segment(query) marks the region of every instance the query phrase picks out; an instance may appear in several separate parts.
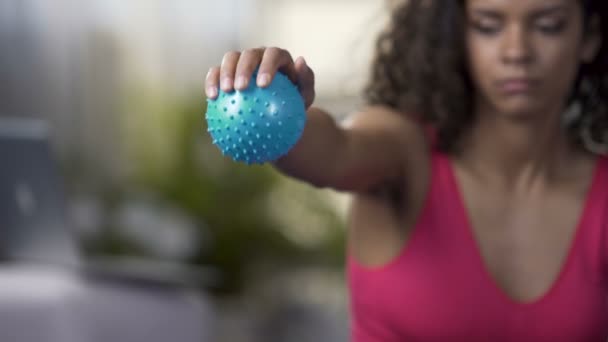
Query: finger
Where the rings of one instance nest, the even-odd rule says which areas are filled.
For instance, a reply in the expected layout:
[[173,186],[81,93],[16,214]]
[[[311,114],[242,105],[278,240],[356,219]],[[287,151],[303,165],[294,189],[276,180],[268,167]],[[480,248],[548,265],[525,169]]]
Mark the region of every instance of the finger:
[[205,93],[207,97],[211,99],[215,99],[218,93],[219,78],[220,70],[219,66],[210,68],[208,72],[205,81]]
[[258,86],[265,87],[271,83],[277,71],[283,72],[292,82],[297,83],[297,76],[292,57],[288,51],[278,48],[273,47],[265,50],[260,66],[257,79]]
[[241,55],[238,62],[236,70],[234,86],[235,89],[242,90],[246,89],[248,87],[250,78],[254,71],[261,62],[264,51],[264,49],[250,49],[244,51]]
[[307,64],[303,57],[299,57],[295,63],[295,68],[297,73],[298,81],[298,86],[304,100],[306,109],[313,104],[315,96],[315,90],[314,86],[315,80],[314,72],[312,70]]
[[237,64],[240,57],[241,53],[237,51],[232,51],[225,54],[222,60],[220,72],[220,83],[221,89],[225,92],[229,92],[233,90],[234,75],[235,75]]

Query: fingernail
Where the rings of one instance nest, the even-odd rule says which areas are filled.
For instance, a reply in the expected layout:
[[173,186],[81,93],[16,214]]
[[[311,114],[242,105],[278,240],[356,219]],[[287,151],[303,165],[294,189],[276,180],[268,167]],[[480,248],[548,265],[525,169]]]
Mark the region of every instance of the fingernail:
[[246,81],[245,77],[241,76],[237,77],[237,78],[235,82],[235,88],[243,89],[245,86]]
[[217,94],[216,87],[212,86],[211,86],[207,88],[207,93],[208,97],[215,97]]
[[265,73],[258,76],[258,82],[257,80],[258,85],[263,87],[269,85],[270,81],[270,75],[266,73]]
[[223,77],[221,81],[221,85],[222,89],[227,90],[231,88],[232,86],[232,80],[228,77]]

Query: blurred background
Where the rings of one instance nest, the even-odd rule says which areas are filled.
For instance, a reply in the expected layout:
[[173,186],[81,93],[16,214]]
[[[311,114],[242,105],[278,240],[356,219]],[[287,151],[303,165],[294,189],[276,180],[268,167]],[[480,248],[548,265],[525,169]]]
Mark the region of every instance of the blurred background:
[[205,101],[202,85],[208,68],[218,64],[226,51],[262,46],[278,46],[289,50],[294,57],[304,56],[317,75],[317,105],[328,110],[340,120],[361,105],[361,92],[373,53],[374,40],[385,22],[388,1],[348,0],[87,0],[2,0],[0,10],[0,117],[38,117],[50,122],[53,155],[59,163],[67,204],[68,228],[87,258],[98,256],[124,256],[210,268],[216,273],[198,289],[213,310],[202,326],[209,327],[212,341],[346,341],[348,337],[347,295],[344,276],[345,220],[349,196],[328,190],[320,190],[282,176],[268,166],[245,166],[228,161],[211,143],[204,123]]

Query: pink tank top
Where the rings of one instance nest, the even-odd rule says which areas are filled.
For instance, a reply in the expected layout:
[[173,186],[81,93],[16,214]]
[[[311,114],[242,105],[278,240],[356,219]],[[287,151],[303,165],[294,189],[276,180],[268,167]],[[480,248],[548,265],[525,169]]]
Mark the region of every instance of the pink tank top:
[[434,151],[432,158],[432,180],[424,208],[406,244],[398,256],[385,265],[373,268],[359,264],[351,254],[347,254],[347,276],[349,288],[351,313],[351,338],[355,342],[450,341],[570,341],[590,341],[607,342],[608,335],[608,158],[599,158],[581,217],[565,261],[557,279],[543,296],[532,302],[516,302],[500,289],[486,269],[469,226],[468,219],[454,175],[450,161],[446,155]]

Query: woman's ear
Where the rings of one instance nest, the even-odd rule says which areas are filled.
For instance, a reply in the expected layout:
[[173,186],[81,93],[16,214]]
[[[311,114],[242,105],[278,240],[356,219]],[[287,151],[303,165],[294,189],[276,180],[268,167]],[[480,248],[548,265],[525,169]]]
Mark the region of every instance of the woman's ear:
[[600,24],[600,20],[597,14],[591,17],[588,25],[586,25],[585,32],[581,54],[581,61],[584,63],[592,63],[597,55],[601,47],[604,37],[601,36]]

